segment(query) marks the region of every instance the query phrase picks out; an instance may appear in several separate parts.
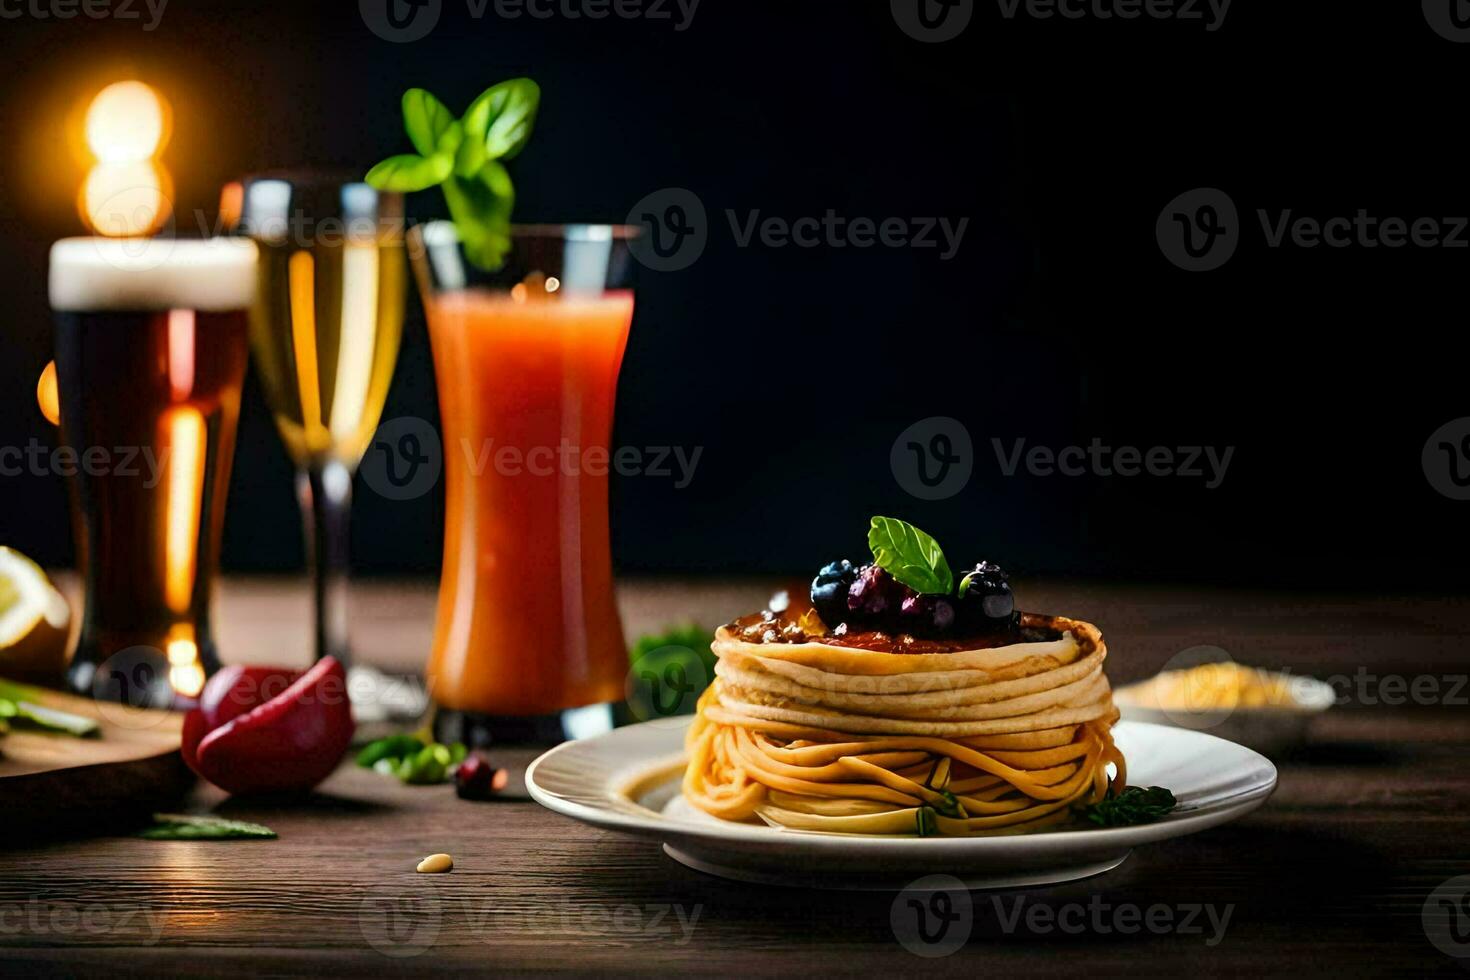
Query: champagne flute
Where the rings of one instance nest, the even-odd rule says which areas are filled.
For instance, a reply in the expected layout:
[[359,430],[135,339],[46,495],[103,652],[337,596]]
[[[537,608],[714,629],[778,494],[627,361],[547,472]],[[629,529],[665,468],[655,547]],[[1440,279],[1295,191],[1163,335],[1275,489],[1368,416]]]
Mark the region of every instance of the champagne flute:
[[400,346],[406,278],[402,195],[380,191],[358,181],[316,172],[246,177],[240,199],[240,232],[255,240],[260,252],[259,280],[250,320],[250,339],[255,364],[278,430],[297,471],[297,486],[314,589],[316,660],[329,655],[349,662],[346,596],[351,479],[379,423]]

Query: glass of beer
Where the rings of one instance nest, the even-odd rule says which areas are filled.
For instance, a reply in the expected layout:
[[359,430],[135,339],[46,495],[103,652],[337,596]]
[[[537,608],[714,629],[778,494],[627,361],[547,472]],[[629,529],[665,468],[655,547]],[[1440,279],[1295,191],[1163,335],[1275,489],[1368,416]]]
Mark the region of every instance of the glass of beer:
[[250,338],[257,370],[278,430],[297,471],[297,485],[314,588],[315,620],[314,655],[349,661],[346,597],[351,480],[378,425],[395,366],[401,338],[407,265],[404,254],[402,197],[351,179],[309,173],[255,176],[243,181],[239,231],[253,240],[260,250],[259,285],[250,316]]
[[56,317],[55,358],[60,407],[62,471],[70,475],[79,563],[85,589],[81,632],[68,672],[68,684],[76,691],[137,706],[180,707],[190,704],[219,663],[211,631],[210,610],[247,355],[247,312],[254,295],[257,253],[252,242],[221,238],[205,240],[80,238],[57,241],[50,253],[49,296]]
[[468,260],[453,224],[436,221],[410,231],[410,253],[427,313],[440,407],[446,495],[445,542],[435,637],[427,669],[429,693],[441,708],[436,720],[442,735],[476,743],[491,741],[550,742],[612,726],[611,703],[622,700],[628,655],[615,599],[609,536],[608,479],[616,386],[634,309],[629,242],[637,230],[605,225],[516,227],[503,268],[486,272]]

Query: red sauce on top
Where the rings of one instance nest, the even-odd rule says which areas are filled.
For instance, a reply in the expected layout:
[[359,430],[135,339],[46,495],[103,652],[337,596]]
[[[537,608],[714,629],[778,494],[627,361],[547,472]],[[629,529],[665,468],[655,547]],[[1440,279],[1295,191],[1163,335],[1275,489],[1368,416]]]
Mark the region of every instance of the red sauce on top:
[[1060,638],[1061,632],[1050,629],[1024,626],[1018,629],[940,638],[921,638],[905,633],[894,634],[873,630],[852,630],[845,622],[829,630],[811,610],[789,609],[778,614],[769,610],[736,619],[725,627],[736,639],[750,643],[795,643],[818,642],[833,646],[896,654],[939,654],[995,648],[1018,643],[1051,641]]

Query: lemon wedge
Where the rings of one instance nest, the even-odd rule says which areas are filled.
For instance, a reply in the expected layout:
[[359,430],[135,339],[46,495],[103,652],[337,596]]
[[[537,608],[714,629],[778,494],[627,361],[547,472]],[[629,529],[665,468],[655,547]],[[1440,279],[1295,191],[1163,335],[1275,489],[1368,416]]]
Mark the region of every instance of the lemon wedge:
[[69,631],[70,609],[66,599],[54,586],[39,565],[18,551],[0,546],[0,675],[21,678],[53,679],[60,674],[64,666]]

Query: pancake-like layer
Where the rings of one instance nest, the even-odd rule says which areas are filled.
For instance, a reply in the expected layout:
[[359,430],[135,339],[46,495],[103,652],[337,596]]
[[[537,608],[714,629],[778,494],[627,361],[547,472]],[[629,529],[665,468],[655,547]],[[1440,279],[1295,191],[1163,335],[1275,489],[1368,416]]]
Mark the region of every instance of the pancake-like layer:
[[1059,639],[1018,642],[998,647],[933,654],[898,654],[822,643],[751,642],[739,639],[728,627],[718,631],[712,648],[717,657],[715,692],[722,707],[746,719],[816,726],[856,734],[924,734],[954,736],[1025,732],[1106,718],[1114,712],[1110,689],[1101,669],[1107,650],[1095,626],[1064,618],[1030,615],[1025,625],[1059,631]]

